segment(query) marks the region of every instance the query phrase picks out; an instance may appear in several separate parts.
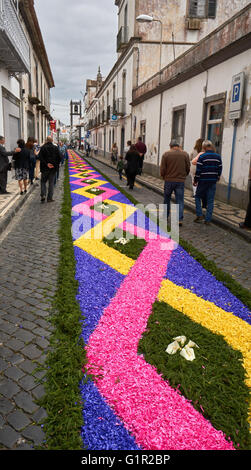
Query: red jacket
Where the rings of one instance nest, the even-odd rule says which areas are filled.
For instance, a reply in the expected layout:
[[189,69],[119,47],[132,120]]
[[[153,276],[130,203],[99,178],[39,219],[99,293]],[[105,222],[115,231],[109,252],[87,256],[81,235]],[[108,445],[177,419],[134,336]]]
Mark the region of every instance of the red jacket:
[[147,148],[145,144],[143,142],[139,141],[140,142],[137,142],[135,146],[137,150],[140,154],[141,155],[143,155],[144,156],[147,150]]

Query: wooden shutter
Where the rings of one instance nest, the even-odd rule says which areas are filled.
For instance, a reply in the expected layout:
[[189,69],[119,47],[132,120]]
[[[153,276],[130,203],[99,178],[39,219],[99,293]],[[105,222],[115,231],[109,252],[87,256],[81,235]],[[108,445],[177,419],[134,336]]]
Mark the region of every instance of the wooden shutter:
[[208,18],[215,18],[216,16],[217,0],[208,0]]

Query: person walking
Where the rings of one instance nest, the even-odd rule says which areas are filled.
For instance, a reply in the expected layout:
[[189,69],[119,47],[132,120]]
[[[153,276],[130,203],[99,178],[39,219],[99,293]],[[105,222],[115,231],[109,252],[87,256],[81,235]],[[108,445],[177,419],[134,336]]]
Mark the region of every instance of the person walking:
[[176,203],[179,205],[179,224],[181,227],[184,215],[184,188],[185,180],[190,171],[190,162],[188,153],[182,150],[181,149],[178,142],[175,140],[171,140],[170,145],[170,150],[164,153],[162,157],[161,165],[160,169],[160,173],[165,182],[164,187],[164,203],[167,207],[167,211],[166,215],[168,220],[170,212],[170,203],[172,194],[174,191]]
[[143,164],[145,155],[147,151],[147,147],[146,146],[142,140],[142,137],[138,137],[138,140],[135,146],[140,156],[140,162],[139,173],[141,176],[143,169]]
[[35,138],[31,137],[28,137],[26,144],[26,148],[29,150],[30,154],[30,158],[29,175],[29,179],[31,186],[33,183],[33,182],[35,175],[36,157],[34,149],[35,142]]
[[[219,180],[222,172],[222,160],[220,155],[215,152],[215,149],[211,141],[205,140],[202,145],[203,153],[199,156],[196,167],[196,172],[194,180],[194,184],[197,188],[195,197],[196,211],[197,218],[193,222],[198,223],[204,222],[208,226],[212,218],[216,188],[216,184]],[[203,215],[201,202],[205,197],[207,201],[207,207],[205,219]]]
[[115,164],[117,162],[118,156],[118,148],[116,143],[115,142],[112,146],[111,153],[111,160],[112,164]]
[[61,165],[64,165],[64,163],[66,155],[66,148],[65,144],[61,141],[59,143],[59,149],[61,157]]
[[140,166],[140,157],[135,145],[131,145],[130,149],[129,150],[126,155],[125,159],[127,163],[126,172],[127,180],[127,184],[131,190],[133,189],[135,182],[136,174],[137,176]]
[[8,171],[12,170],[11,169],[11,164],[9,161],[9,156],[13,156],[14,153],[17,153],[21,151],[21,149],[17,147],[14,151],[8,152],[7,152],[4,145],[5,145],[5,138],[4,136],[0,136],[0,194],[9,194],[9,193],[6,188],[7,188]]
[[130,149],[130,148],[132,144],[131,140],[128,140],[127,143],[127,145],[124,149],[124,157]]
[[59,150],[57,146],[53,144],[53,139],[49,136],[45,144],[41,148],[39,155],[41,175],[41,203],[45,202],[47,189],[46,184],[48,180],[48,186],[47,202],[53,202],[54,183],[55,181],[57,171],[58,171],[61,160],[61,156]]
[[27,193],[27,189],[29,177],[29,173],[31,161],[31,156],[30,151],[26,146],[25,142],[23,139],[19,139],[17,142],[18,147],[22,150],[18,153],[14,153],[13,158],[14,162],[15,174],[15,178],[18,182],[20,191],[20,195]]
[[35,180],[39,180],[40,166],[40,162],[38,157],[40,149],[40,145],[39,147],[38,142],[36,138],[34,141],[34,151],[36,159],[35,170]]
[[251,168],[250,166],[249,177],[249,200],[247,209],[246,214],[245,220],[239,224],[239,227],[242,229],[246,229],[251,230]]
[[204,139],[200,138],[196,140],[193,150],[190,154],[190,161],[191,163],[190,172],[192,183],[193,197],[195,198],[196,188],[197,187],[193,185],[194,181],[194,177],[196,172],[196,166],[198,158],[201,153],[202,149],[202,144]]
[[122,157],[121,155],[117,165],[117,168],[119,175],[120,180],[122,180],[122,175],[124,167],[123,155]]

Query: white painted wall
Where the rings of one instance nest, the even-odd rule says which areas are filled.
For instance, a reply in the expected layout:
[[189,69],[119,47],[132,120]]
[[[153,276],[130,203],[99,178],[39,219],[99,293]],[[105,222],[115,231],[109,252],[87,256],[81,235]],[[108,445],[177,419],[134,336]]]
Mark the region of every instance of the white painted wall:
[[[3,110],[3,106],[2,87],[3,87],[11,93],[17,98],[20,99],[20,86],[18,80],[14,77],[10,77],[7,70],[3,69],[0,69],[0,135],[4,135],[5,133],[4,125]],[[6,142],[6,147],[8,147],[8,142]]]
[[[247,186],[251,152],[251,73],[250,54],[249,50],[224,62],[210,69],[208,73],[207,97],[227,92],[227,98],[222,147],[223,171],[221,183],[228,185],[233,133],[233,124],[228,118],[228,114],[232,76],[243,71],[246,77],[245,98],[242,117],[238,125],[236,146],[233,169],[232,186],[240,190],[246,191]],[[171,137],[173,108],[182,105],[186,105],[186,120],[185,127],[184,148],[189,154],[192,150],[195,142],[200,136],[203,116],[203,101],[205,97],[205,87],[207,80],[206,71],[199,75],[164,92],[163,97],[160,156],[168,149]],[[160,95],[158,95],[134,107],[133,112],[137,119],[137,132],[139,132],[139,124],[141,120],[146,120],[146,142],[148,149],[145,161],[157,165],[158,147],[159,123]]]

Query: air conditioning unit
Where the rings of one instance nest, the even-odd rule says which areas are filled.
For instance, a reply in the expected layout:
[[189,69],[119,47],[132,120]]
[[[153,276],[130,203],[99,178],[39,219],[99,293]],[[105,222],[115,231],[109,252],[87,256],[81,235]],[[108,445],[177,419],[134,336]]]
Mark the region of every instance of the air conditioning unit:
[[200,30],[201,28],[201,19],[197,18],[188,18],[187,23],[187,29],[190,30]]

